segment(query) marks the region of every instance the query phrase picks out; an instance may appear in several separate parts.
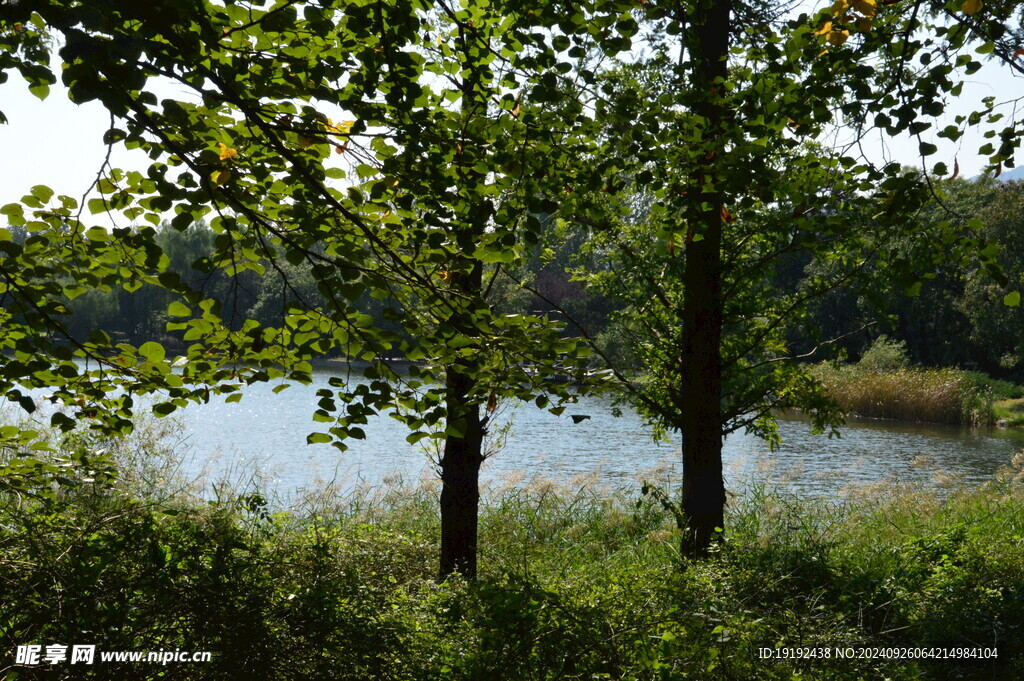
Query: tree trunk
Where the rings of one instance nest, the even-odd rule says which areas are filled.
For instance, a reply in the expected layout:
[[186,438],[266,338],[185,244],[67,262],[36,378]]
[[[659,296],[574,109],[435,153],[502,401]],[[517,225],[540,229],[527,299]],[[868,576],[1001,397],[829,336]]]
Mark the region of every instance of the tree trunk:
[[[724,526],[725,493],[722,462],[722,394],[721,345],[723,318],[721,255],[725,198],[719,189],[700,195],[705,208],[694,214],[701,239],[689,242],[685,251],[685,296],[682,317],[684,339],[681,360],[683,391],[681,421],[683,436],[683,473],[682,510],[687,524],[681,546],[684,556],[697,557],[706,554],[719,528]],[[724,137],[720,136],[723,120],[723,107],[717,100],[723,87],[714,80],[726,77],[731,3],[719,0],[700,0],[687,31],[687,45],[693,61],[692,88],[706,97],[693,107],[708,121],[702,150],[708,160],[707,167],[696,171],[693,184],[699,188],[709,179],[716,188],[721,186],[714,167],[725,152]]]
[[456,572],[468,579],[475,578],[477,570],[477,539],[479,494],[478,477],[483,458],[482,452],[483,428],[479,404],[467,405],[467,398],[473,383],[472,378],[451,366],[446,377],[448,420],[449,427],[464,428],[462,437],[450,435],[446,438],[441,466],[442,489],[440,499],[441,523],[440,576],[442,580]]
[[[474,374],[474,356],[461,358],[446,366],[446,424],[449,429],[440,463],[442,484],[440,501],[441,521],[440,576],[441,581],[457,572],[467,579],[476,578],[479,488],[479,472],[483,459],[483,439],[486,423],[478,403],[472,402],[474,389],[479,380]],[[454,264],[451,280],[455,308],[447,323],[458,333],[471,337],[478,335],[473,310],[459,307],[459,297],[475,300],[482,295],[483,268],[480,262],[466,258]],[[478,85],[482,80],[484,66],[471,58],[473,42],[465,27],[460,27],[458,43],[467,65],[461,85],[462,95],[461,108],[467,119],[486,113],[486,100],[482,100]],[[482,197],[472,197],[467,202],[463,221],[453,227],[453,234],[462,254],[472,253],[487,228],[490,204]],[[457,144],[455,158],[461,187],[476,188],[485,178],[473,165],[470,140],[463,139]]]
[[[474,374],[475,359],[472,355],[454,360],[445,367],[445,398],[447,434],[440,463],[442,486],[440,501],[441,524],[440,577],[442,581],[456,572],[468,579],[474,579],[477,572],[477,540],[480,467],[483,461],[483,441],[486,425],[479,403],[474,400],[473,394],[479,380]],[[483,270],[479,261],[462,262],[468,269],[452,272],[451,279],[452,290],[470,297],[469,301],[457,302],[460,296],[453,296],[454,309],[447,323],[460,334],[474,338],[478,333],[474,321],[475,297],[481,295]],[[478,232],[471,224],[469,229],[457,235],[463,238],[471,238]]]
[[[468,579],[475,578],[477,570],[477,539],[480,466],[483,461],[483,441],[486,425],[479,403],[474,401],[473,394],[479,379],[474,375],[475,357],[469,356],[455,360],[445,367],[446,407],[446,425],[449,430],[440,463],[442,486],[440,501],[441,522],[440,577],[442,581],[456,572]],[[478,261],[462,262],[468,269],[453,272],[450,279],[453,290],[473,300],[482,293],[483,267]],[[453,296],[455,308],[447,323],[460,334],[473,338],[479,333],[475,326],[473,302],[457,302],[460,296]],[[483,229],[470,226],[458,236],[472,238]]]
[[[470,401],[478,380],[473,374],[474,357],[462,357],[446,367],[446,422],[449,430],[440,464],[442,483],[440,502],[441,520],[440,577],[442,581],[456,572],[468,579],[476,578],[479,487],[479,472],[483,459],[483,439],[485,424],[479,405]],[[471,337],[478,335],[472,309],[459,308],[458,299],[462,294],[473,300],[482,295],[483,264],[466,258],[454,264],[451,281],[456,308],[447,322],[457,333]],[[472,41],[461,26],[458,42],[467,64],[461,85],[462,95],[461,108],[467,120],[486,111],[486,103],[481,103],[477,86],[482,79],[481,66],[470,57]],[[453,228],[453,235],[462,253],[471,253],[486,230],[489,214],[485,209],[487,204],[477,196],[466,202],[464,221]],[[464,138],[456,146],[455,162],[461,187],[474,188],[483,180],[480,172],[474,167],[469,140]]]

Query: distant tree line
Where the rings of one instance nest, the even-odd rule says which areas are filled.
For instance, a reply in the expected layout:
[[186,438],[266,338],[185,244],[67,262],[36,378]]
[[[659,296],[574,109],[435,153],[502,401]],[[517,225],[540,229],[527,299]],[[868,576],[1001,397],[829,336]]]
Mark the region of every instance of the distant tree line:
[[[215,249],[216,232],[205,222],[196,222],[181,231],[166,222],[158,227],[156,241],[169,261],[168,270],[180,276],[188,286],[221,303],[224,319],[234,328],[238,329],[247,318],[269,325],[280,323],[292,302],[316,307],[325,304],[324,295],[306,264],[295,265],[281,258],[262,275],[250,270],[231,276],[211,262]],[[94,330],[103,330],[116,340],[136,344],[154,340],[174,349],[184,345],[179,334],[167,332],[168,306],[174,299],[173,293],[161,287],[144,285],[132,291],[117,287],[110,290],[90,289],[65,304],[69,312],[64,321],[69,336],[84,341]],[[360,310],[387,325],[387,310],[393,302],[364,295],[360,301]],[[29,236],[24,226],[9,226],[14,241],[22,243]]]
[[[1024,287],[1024,181],[1001,181],[986,175],[972,180],[954,179],[935,184],[935,199],[923,209],[925,222],[951,221],[957,230],[973,237],[979,251],[996,252],[995,261],[985,265],[969,255],[952,267],[947,261],[930,272],[908,292],[898,286],[863,293],[840,287],[815,301],[805,319],[789,327],[786,337],[793,355],[805,355],[808,362],[838,357],[857,361],[881,335],[905,343],[912,363],[928,366],[978,369],[994,376],[1024,382],[1024,313],[1018,305],[1008,306],[1005,299]],[[539,249],[524,273],[543,300],[528,303],[553,314],[562,309],[583,329],[596,335],[605,351],[620,364],[630,364],[628,333],[617,321],[618,305],[565,273],[575,269],[592,272],[603,268],[599,258],[585,252],[587,240],[581,231],[550,229],[552,248]],[[805,252],[779,258],[772,285],[780,293],[790,293],[805,285],[817,268],[826,266]],[[894,252],[894,257],[921,257],[908,245]],[[634,359],[633,368],[642,369]]]
[[[911,297],[896,288],[859,296],[840,288],[816,302],[806,322],[790,328],[788,335],[794,354],[809,354],[808,361],[818,361],[837,353],[857,360],[880,334],[905,343],[912,361],[925,366],[955,366],[982,370],[994,376],[1024,381],[1024,313],[1003,303],[1006,295],[1024,286],[1024,188],[1024,181],[1005,182],[984,178],[943,182],[936,201],[925,209],[935,221],[959,214],[959,227],[976,231],[978,242],[997,249],[1001,272],[988,270],[971,261],[932,272]],[[566,336],[583,331],[596,336],[607,354],[628,365],[629,346],[616,322],[617,303],[573,277],[574,268],[601,268],[593,255],[586,253],[587,236],[584,229],[550,224],[547,237],[516,276],[530,283],[534,296],[504,277],[491,293],[496,305],[510,313],[566,314]],[[279,323],[293,302],[316,306],[325,299],[307,265],[278,260],[263,276],[251,270],[232,277],[210,263],[217,235],[205,222],[197,222],[182,231],[163,223],[158,230],[158,242],[170,262],[168,267],[192,287],[221,302],[224,318],[238,328],[248,318],[267,325]],[[166,330],[171,293],[159,287],[144,285],[133,291],[91,289],[67,303],[66,326],[72,337],[83,339],[97,328],[134,345],[153,339],[171,348],[183,345],[178,336]],[[774,283],[781,292],[798,288],[817,264],[805,255],[780,260]],[[359,309],[386,327],[396,301],[365,294],[359,301]],[[23,241],[29,235],[22,226],[10,226],[14,241]],[[400,324],[390,330],[401,335]]]
[[[974,260],[934,269],[909,296],[897,288],[856,296],[840,289],[816,302],[809,327],[790,329],[792,348],[798,353],[811,351],[816,342],[839,337],[851,329],[864,328],[862,332],[843,337],[835,343],[850,359],[857,359],[870,347],[872,340],[882,335],[905,342],[912,362],[926,366],[952,366],[985,371],[991,375],[1020,381],[1024,380],[1024,315],[1018,305],[1008,306],[1024,283],[1024,182],[1001,182],[988,176],[973,180],[949,180],[937,187],[937,198],[925,208],[932,220],[950,220],[953,214],[955,226],[977,239],[979,249],[996,250],[995,262],[986,267]],[[813,263],[790,263],[790,271],[779,271],[780,286],[797,285],[805,267],[814,267]]]

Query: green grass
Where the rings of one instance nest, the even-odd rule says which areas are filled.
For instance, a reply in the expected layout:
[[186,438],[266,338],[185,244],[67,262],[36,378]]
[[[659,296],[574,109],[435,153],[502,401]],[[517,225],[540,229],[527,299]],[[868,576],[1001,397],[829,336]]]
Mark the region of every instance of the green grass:
[[1024,387],[1011,381],[999,379],[995,379],[980,371],[962,371],[963,375],[972,381],[974,384],[991,392],[995,400],[1002,400],[1024,398]]
[[[0,650],[28,643],[94,643],[105,650],[195,649],[214,653],[212,663],[161,667],[122,663],[77,668],[71,678],[136,679],[597,679],[1009,679],[1024,676],[1024,486],[1020,463],[984,487],[943,498],[921,489],[886,487],[832,505],[755,487],[730,509],[725,541],[709,560],[682,565],[674,523],[659,505],[632,492],[562,488],[542,482],[487,494],[481,516],[481,577],[475,582],[434,583],[439,530],[436,485],[396,486],[345,494],[329,489],[310,493],[286,509],[267,503],[257,488],[220,486],[214,499],[204,498],[160,464],[175,453],[146,441],[111,445],[121,474],[115,481],[85,482],[85,471],[66,469],[61,477],[77,483],[34,498],[5,494],[0,504]],[[999,648],[996,661],[835,660],[760,660],[757,651],[765,647],[959,647],[976,645]],[[62,678],[55,672],[18,669],[19,678]]]
[[1024,398],[998,400],[994,404],[994,416],[999,423],[1008,427],[1013,427],[1017,428],[1024,427]]

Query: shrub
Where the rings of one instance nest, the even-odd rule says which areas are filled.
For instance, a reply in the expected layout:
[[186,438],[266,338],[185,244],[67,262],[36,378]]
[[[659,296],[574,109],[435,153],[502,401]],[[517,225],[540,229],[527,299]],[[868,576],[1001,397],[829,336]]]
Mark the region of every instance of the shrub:
[[863,370],[878,372],[894,372],[909,367],[910,361],[905,342],[893,340],[882,334],[873,341],[871,346],[864,352],[858,364]]

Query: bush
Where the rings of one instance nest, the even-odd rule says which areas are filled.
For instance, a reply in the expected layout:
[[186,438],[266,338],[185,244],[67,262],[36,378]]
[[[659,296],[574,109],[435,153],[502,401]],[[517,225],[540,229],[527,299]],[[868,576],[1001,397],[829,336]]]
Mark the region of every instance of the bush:
[[864,352],[858,364],[862,370],[878,372],[893,372],[909,367],[910,363],[905,341],[896,341],[889,338],[885,335],[881,335],[873,341],[871,346]]
[[988,389],[996,400],[1018,399],[1024,397],[1024,386],[1019,385],[1010,381],[1006,380],[995,379],[980,371],[964,371],[964,375],[981,389]]

